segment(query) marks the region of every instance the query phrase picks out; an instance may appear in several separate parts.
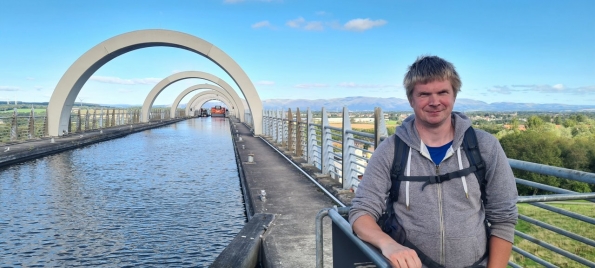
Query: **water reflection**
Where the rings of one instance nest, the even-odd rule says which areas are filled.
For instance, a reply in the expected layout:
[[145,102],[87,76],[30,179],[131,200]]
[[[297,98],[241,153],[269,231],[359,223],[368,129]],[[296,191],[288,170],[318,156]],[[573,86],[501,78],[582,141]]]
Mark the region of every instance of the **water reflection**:
[[13,166],[0,170],[0,265],[9,266],[107,266],[208,266],[243,226],[245,221],[244,211],[228,122],[221,118],[197,118],[169,126],[133,134],[123,138],[93,145]]

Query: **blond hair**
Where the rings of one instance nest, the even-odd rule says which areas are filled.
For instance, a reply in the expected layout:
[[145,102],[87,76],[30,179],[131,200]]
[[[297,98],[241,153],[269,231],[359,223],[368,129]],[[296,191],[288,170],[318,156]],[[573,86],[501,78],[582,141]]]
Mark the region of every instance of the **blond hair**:
[[437,56],[428,56],[424,55],[417,58],[413,64],[409,66],[408,70],[404,78],[403,83],[406,90],[407,97],[410,101],[412,96],[414,87],[417,83],[425,84],[436,81],[442,81],[446,80],[450,81],[455,97],[460,90],[462,84],[459,76],[453,64]]

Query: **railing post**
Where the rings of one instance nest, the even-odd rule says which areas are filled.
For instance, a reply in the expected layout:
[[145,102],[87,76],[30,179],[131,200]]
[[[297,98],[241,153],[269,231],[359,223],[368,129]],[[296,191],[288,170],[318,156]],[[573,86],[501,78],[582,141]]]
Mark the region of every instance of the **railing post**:
[[111,125],[110,114],[110,110],[108,109],[106,109],[106,127],[110,127]]
[[375,139],[374,140],[374,148],[375,150],[378,146],[380,142],[380,138],[382,137],[386,137],[388,136],[385,122],[384,115],[381,108],[379,107],[375,107],[374,112],[374,135]]
[[47,108],[46,107],[46,112],[44,120],[44,127],[43,131],[44,131],[43,135],[47,137],[48,135],[49,137],[48,122]]
[[308,164],[313,165],[314,165],[314,160],[313,151],[315,143],[316,137],[316,132],[314,127],[310,126],[310,124],[313,124],[312,113],[309,107],[308,106],[307,111],[306,133],[307,137],[306,136],[307,144],[307,160]]
[[302,157],[302,133],[303,125],[299,108],[299,106],[296,111],[296,142],[295,147],[296,145],[296,157]]
[[321,140],[321,174],[325,175],[329,174],[329,168],[330,156],[329,151],[332,150],[331,144],[329,144],[332,137],[329,129],[326,128],[330,126],[326,110],[323,106],[322,108],[322,117]]
[[346,132],[351,129],[351,124],[349,114],[347,107],[343,107],[342,132],[342,170],[342,185],[343,189],[350,189],[352,185],[353,174],[352,169],[352,163],[354,159],[353,154],[355,153],[353,137],[353,134]]
[[14,108],[12,121],[11,126],[11,134],[10,139],[11,141],[15,141],[18,140],[18,136],[17,113],[17,108]]
[[72,116],[73,115],[69,114],[69,118],[68,129],[67,128],[68,133],[65,134],[68,134],[72,133]]
[[278,111],[277,109],[276,114],[277,121],[276,130],[277,139],[276,142],[277,144],[281,144],[282,143],[283,127],[283,122],[282,111]]
[[281,113],[282,119],[281,117],[282,126],[281,139],[282,137],[281,146],[281,147],[286,146],[287,142],[287,138],[286,133],[287,133],[286,120],[287,120],[286,115],[282,110]]
[[77,119],[76,132],[79,133],[81,132],[81,110],[79,107],[77,114]]
[[100,111],[99,123],[99,127],[100,129],[103,128],[103,115],[104,111],[103,110],[103,106]]
[[35,129],[34,120],[35,122],[34,113],[34,109],[35,108],[31,107],[31,111],[29,119],[28,132],[28,139],[32,139],[35,138]]
[[263,132],[265,136],[270,137],[271,137],[270,132],[270,120],[269,111],[265,110],[263,110]]
[[277,120],[276,115],[274,110],[269,111],[269,112],[271,119],[271,137],[274,142],[276,142],[277,132]]
[[115,122],[116,113],[114,108],[112,111],[112,113],[111,126],[114,127],[112,126],[116,126],[116,120]]
[[293,115],[291,112],[291,108],[288,108],[288,121],[287,126],[288,130],[287,134],[288,138],[287,143],[287,151],[290,151],[290,153],[293,149]]
[[87,107],[86,111],[85,120],[85,131],[88,131],[89,127],[89,110]]
[[92,121],[91,125],[91,129],[96,129],[97,127],[97,120],[96,115],[97,109],[93,109]]

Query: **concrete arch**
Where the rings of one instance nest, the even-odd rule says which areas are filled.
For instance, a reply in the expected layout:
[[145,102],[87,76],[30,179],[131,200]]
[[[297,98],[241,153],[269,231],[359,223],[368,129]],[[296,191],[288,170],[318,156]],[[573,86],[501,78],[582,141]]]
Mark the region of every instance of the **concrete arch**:
[[184,49],[198,54],[207,58],[219,66],[232,78],[243,94],[254,117],[260,120],[254,120],[254,130],[257,135],[262,133],[262,102],[252,82],[240,66],[227,54],[212,44],[200,38],[185,33],[168,30],[139,30],[118,35],[102,42],[89,50],[75,61],[64,74],[58,83],[51,97],[48,107],[48,130],[50,136],[60,136],[61,132],[67,130],[71,110],[78,94],[85,83],[100,67],[115,58],[128,52],[143,48],[160,46]]
[[227,99],[223,96],[217,92],[213,90],[208,90],[210,91],[203,91],[198,93],[192,97],[189,101],[186,106],[186,114],[190,113],[190,108],[195,107],[194,102],[195,104],[196,100],[207,95],[216,97],[222,100],[225,100],[224,104],[228,107],[232,107],[231,106],[230,104],[234,104],[228,99]]
[[225,105],[225,101],[217,98],[220,98],[215,96],[209,95],[211,96],[203,96],[194,102],[196,105],[192,106],[195,108],[195,111],[197,107],[199,108],[201,107],[208,102],[214,100],[220,101],[224,103]]
[[[229,100],[233,100],[230,102],[232,105],[228,107],[230,113],[237,117],[238,105],[228,93],[223,89],[217,86],[209,84],[197,84],[199,85],[194,85],[186,89],[181,93],[177,97],[174,101],[172,105],[170,114],[175,116],[175,112],[181,100],[190,93],[197,90],[204,89],[209,89],[217,92],[225,97]],[[187,103],[190,104],[190,102]],[[188,112],[185,113],[188,114]]]
[[[208,101],[204,101],[207,98],[211,98],[208,100],[213,100],[213,95],[211,94],[197,94],[188,102],[187,109],[194,108],[194,110],[203,106]],[[200,105],[197,105],[198,102],[202,101],[203,101]],[[228,104],[224,102],[225,106],[229,106]],[[223,100],[219,100],[222,101],[223,103]],[[214,96],[217,97],[219,96]]]
[[[222,102],[228,107],[230,106],[230,102],[223,97],[219,95],[215,92],[202,92],[200,93],[199,93],[193,97],[193,105],[187,105],[186,109],[189,113],[190,108],[194,108],[194,110],[201,107],[207,102],[211,100],[217,100]],[[196,105],[197,103],[201,103],[200,106]]]
[[198,78],[210,81],[216,84],[225,90],[233,99],[236,104],[238,104],[238,109],[240,114],[238,118],[242,121],[244,120],[244,107],[242,102],[239,96],[231,86],[223,80],[218,77],[208,73],[197,71],[186,71],[173,74],[165,78],[155,85],[151,91],[148,94],[143,104],[141,111],[141,118],[142,122],[148,122],[148,116],[153,103],[159,94],[168,86],[176,82],[181,80],[194,78]]

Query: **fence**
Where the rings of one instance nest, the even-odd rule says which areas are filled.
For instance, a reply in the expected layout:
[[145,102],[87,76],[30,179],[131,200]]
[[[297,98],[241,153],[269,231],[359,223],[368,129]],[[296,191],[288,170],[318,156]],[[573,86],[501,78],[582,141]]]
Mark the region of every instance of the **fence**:
[[[380,107],[374,110],[374,132],[370,133],[351,130],[349,111],[344,107],[340,121],[342,127],[331,126],[326,110],[322,108],[320,118],[313,118],[309,108],[303,116],[297,108],[295,116],[289,108],[287,112],[277,111],[264,111],[263,116],[263,134],[272,138],[276,145],[315,166],[321,173],[339,181],[344,188],[356,191],[369,158],[379,143],[387,137],[386,123]],[[322,218],[329,215],[333,222],[333,251],[338,258],[333,261],[335,268],[348,264],[371,262],[378,267],[391,267],[381,253],[356,237],[345,218],[348,208],[324,209],[316,219],[317,235],[317,267],[323,267],[322,252]],[[522,179],[516,177],[516,183],[548,191],[555,194],[539,196],[521,196],[516,202],[520,204],[525,203],[564,217],[568,221],[587,224],[590,231],[595,227],[595,218],[579,214],[544,202],[567,200],[586,200],[586,202],[595,202],[595,193],[579,193]],[[588,256],[559,247],[516,229],[515,234],[516,238],[538,245],[540,251],[532,253],[515,244],[512,251],[544,267],[558,267],[543,258],[542,252],[547,251],[567,260],[572,260],[569,266],[580,266],[595,267],[595,255]],[[509,163],[512,168],[572,180],[595,184],[595,174],[511,159]],[[526,223],[560,235],[584,248],[583,252],[595,252],[595,240],[519,213],[519,219]],[[508,263],[512,267],[522,267],[512,261]],[[339,240],[335,243],[335,236]],[[352,252],[355,248],[357,252]]]
[[[75,133],[82,133],[88,131],[124,125],[136,124],[140,123],[141,114],[140,109],[117,109],[100,108],[98,109],[73,109],[69,119],[68,130],[62,134]],[[47,114],[44,108],[40,114],[40,108],[36,110],[32,108],[29,114],[18,113],[16,107],[11,116],[0,116],[0,142],[5,143],[36,139],[49,136],[47,125]],[[150,122],[170,119],[170,109],[152,109],[150,113]],[[184,117],[185,113],[183,109],[178,109],[176,117]]]

